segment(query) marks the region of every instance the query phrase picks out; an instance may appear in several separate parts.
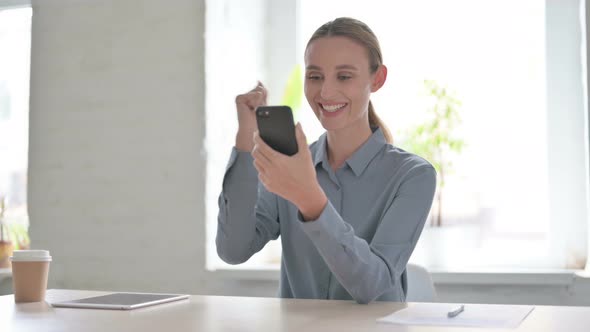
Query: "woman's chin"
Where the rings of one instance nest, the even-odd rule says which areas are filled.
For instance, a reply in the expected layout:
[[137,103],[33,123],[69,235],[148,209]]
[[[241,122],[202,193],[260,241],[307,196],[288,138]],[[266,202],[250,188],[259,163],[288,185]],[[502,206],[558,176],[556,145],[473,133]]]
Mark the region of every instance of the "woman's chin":
[[323,128],[327,131],[332,131],[340,129],[343,127],[340,123],[331,119],[321,119],[320,121]]

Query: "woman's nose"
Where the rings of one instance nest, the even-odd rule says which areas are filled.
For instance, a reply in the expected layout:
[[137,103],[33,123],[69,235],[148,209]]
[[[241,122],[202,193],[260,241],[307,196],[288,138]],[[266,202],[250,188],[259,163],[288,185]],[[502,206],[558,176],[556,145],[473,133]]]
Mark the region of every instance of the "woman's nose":
[[336,91],[335,87],[333,83],[326,80],[322,84],[321,88],[320,95],[322,99],[330,100],[334,96]]

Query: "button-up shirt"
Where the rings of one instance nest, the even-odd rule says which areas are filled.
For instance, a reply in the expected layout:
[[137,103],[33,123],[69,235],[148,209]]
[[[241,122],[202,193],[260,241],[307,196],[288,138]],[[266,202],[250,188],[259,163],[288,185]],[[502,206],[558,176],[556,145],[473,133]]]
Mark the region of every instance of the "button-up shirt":
[[316,220],[303,221],[296,205],[266,190],[259,181],[250,153],[233,149],[224,178],[222,191],[219,200],[218,230],[216,240],[218,254],[227,263],[238,264],[246,261],[269,241],[281,237],[282,253],[279,296],[286,298],[329,299],[353,299],[360,303],[367,303],[374,300],[391,301],[405,301],[406,288],[406,265],[422,231],[431,206],[436,186],[436,173],[431,164],[422,158],[387,143],[381,130],[377,128],[363,145],[335,172],[328,162],[326,133],[310,146],[318,181],[329,201]]

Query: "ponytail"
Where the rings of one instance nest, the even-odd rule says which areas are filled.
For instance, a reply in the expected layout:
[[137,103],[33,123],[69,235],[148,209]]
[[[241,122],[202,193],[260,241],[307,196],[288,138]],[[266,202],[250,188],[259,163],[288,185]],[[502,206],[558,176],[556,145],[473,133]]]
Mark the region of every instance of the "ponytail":
[[374,109],[373,105],[371,101],[369,101],[368,114],[369,121],[369,125],[372,127],[377,127],[381,128],[382,131],[384,136],[387,143],[392,144],[393,144],[393,138],[391,133],[389,129],[385,123],[379,118]]

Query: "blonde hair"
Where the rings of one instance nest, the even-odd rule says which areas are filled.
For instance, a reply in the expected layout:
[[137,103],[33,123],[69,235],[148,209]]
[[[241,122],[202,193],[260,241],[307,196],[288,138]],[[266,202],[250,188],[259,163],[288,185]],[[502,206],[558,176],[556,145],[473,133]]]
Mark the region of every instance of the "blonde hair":
[[[306,45],[309,46],[314,40],[325,37],[339,36],[348,38],[358,43],[366,48],[368,53],[370,69],[371,73],[375,73],[383,63],[381,49],[377,37],[369,27],[364,23],[356,19],[345,17],[341,17],[324,24],[316,30]],[[368,111],[369,125],[373,127],[377,127],[381,128],[387,142],[393,145],[393,138],[389,129],[386,125],[377,115],[371,101],[369,101]]]

